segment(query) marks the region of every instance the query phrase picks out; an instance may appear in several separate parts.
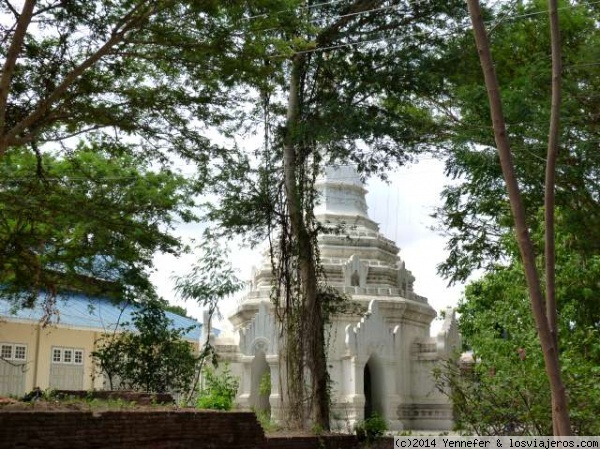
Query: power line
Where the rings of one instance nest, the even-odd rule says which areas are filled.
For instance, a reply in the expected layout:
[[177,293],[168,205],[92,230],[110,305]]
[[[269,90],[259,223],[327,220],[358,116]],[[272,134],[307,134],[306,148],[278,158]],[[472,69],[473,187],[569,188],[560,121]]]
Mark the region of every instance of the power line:
[[[325,47],[314,49],[305,50],[297,53],[311,53],[317,51],[324,51],[348,46],[372,43],[384,40],[391,40],[383,35],[382,37],[365,40],[360,40],[356,42],[349,42],[333,46]],[[395,8],[398,6],[385,6],[355,13],[351,13],[343,15],[334,16],[334,18],[340,18],[388,9]],[[501,18],[510,20],[518,18],[527,17],[547,13],[547,10],[533,12],[522,14],[517,14],[510,16],[505,15]],[[561,10],[572,9],[578,7],[588,6],[600,3],[600,1],[593,1],[574,5],[570,5],[559,8]],[[446,34],[441,34],[440,37],[451,33],[456,30],[465,29],[471,25],[456,25],[447,30]],[[338,1],[325,2],[303,8],[309,9],[327,5],[340,3],[344,0],[336,0]],[[591,66],[600,65],[600,62],[589,62],[591,63],[574,64],[565,66],[565,68],[582,66]],[[528,123],[509,123],[508,126],[520,126]],[[478,127],[472,126],[472,128],[487,129],[491,129],[491,126],[482,126]],[[413,36],[424,34],[424,31],[419,33],[412,33]],[[111,178],[123,180],[128,178],[123,177]],[[563,117],[562,122],[564,123],[567,121]],[[90,180],[92,179],[81,178],[81,180]],[[106,176],[105,180],[112,180]],[[71,178],[75,181],[77,178]],[[283,12],[281,11],[272,14]],[[530,124],[535,122],[529,122]]]
[[[258,14],[254,16],[250,16],[242,19],[243,20],[255,20],[261,18],[267,18],[286,13],[294,13],[298,11],[314,9],[313,8],[341,3],[348,0],[333,0],[335,1],[319,3],[314,5],[300,6],[294,9],[289,9],[281,10],[269,13]],[[330,17],[330,19],[336,19],[344,18],[387,9],[394,9],[404,5],[390,5],[388,6],[383,6],[363,11],[358,11],[354,13],[347,13]],[[415,6],[427,3],[429,0],[418,0],[413,2]],[[309,22],[318,20],[318,18],[309,19]],[[352,7],[352,4],[347,5]]]
[[[338,20],[343,18],[360,16],[361,15],[375,12],[389,10],[395,10],[405,6],[406,5],[391,5],[387,6],[384,6],[367,10],[343,14],[325,18],[332,21],[334,20]],[[282,31],[282,28],[274,27],[264,28],[252,30],[255,32],[278,31]],[[318,17],[320,18],[313,18],[307,19],[306,23],[313,24],[317,24],[321,23],[325,19]],[[422,3],[426,3],[427,0],[419,0],[414,3],[418,4]],[[252,16],[255,17],[268,17],[268,12],[264,15]],[[280,11],[274,14],[280,14],[283,11]],[[291,10],[286,12],[292,12]],[[324,25],[323,28],[327,28]],[[330,2],[333,3],[338,3],[336,2]]]
[[[247,17],[246,17],[241,20],[252,20],[260,18],[267,18],[271,15],[275,15],[294,12],[294,10],[288,9],[284,9],[286,10],[281,10],[270,13],[265,13]],[[334,1],[320,3],[312,5],[304,6],[299,6],[296,8],[301,10],[306,9],[311,9],[323,6],[331,5],[343,2],[348,0],[332,0]]]
[[[393,42],[396,40],[391,39],[387,36],[380,37],[366,40],[361,40],[354,42],[348,42],[330,46],[304,50],[293,53],[295,54],[306,54],[342,48],[350,46],[355,46],[385,40]],[[530,17],[549,13],[548,9],[537,11],[503,16],[501,20],[511,20]],[[438,37],[446,37],[458,31],[463,31],[472,27],[471,22],[463,24],[457,24],[448,28],[444,33],[438,34]],[[397,8],[397,6],[386,6],[384,7],[371,9],[371,10],[352,13],[332,17],[331,19],[335,19],[353,16],[388,9]],[[582,3],[560,7],[558,11],[578,8],[586,6],[591,6],[596,4],[600,4],[600,0]],[[403,38],[410,36],[414,37],[419,36],[432,35],[432,30],[426,31],[403,34]],[[289,55],[281,54],[269,56],[269,58],[287,58]],[[491,20],[486,23],[492,24]]]

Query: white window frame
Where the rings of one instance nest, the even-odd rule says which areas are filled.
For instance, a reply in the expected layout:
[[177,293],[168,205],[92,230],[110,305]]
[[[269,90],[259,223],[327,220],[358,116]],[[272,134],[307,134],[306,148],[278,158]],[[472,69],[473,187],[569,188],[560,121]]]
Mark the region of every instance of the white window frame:
[[[25,362],[27,359],[27,345],[25,344],[18,343],[0,342],[0,358],[7,360],[21,362]],[[3,352],[6,347],[10,348],[10,356],[5,356]],[[24,355],[21,357],[20,355]],[[16,356],[19,355],[19,357]]]
[[19,344],[15,344],[14,347],[13,356],[13,360],[18,361],[26,361],[27,357],[27,349],[26,345]]
[[12,358],[13,349],[13,345],[4,343],[0,345],[0,357],[7,360],[11,360]]
[[51,358],[51,363],[55,364],[78,365],[83,365],[84,354],[84,350],[82,348],[62,347],[52,347]]

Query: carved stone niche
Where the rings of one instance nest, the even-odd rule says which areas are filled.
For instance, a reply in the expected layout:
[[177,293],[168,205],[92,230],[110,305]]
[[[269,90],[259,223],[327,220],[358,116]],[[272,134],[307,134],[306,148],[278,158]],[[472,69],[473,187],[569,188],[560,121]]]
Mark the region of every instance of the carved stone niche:
[[368,265],[366,262],[362,262],[357,254],[353,254],[343,266],[344,276],[344,285],[348,287],[366,287],[366,283],[368,271]]
[[415,278],[412,274],[412,272],[406,269],[406,266],[404,260],[399,264],[398,271],[397,286],[399,287],[404,297],[411,299],[412,295],[414,295],[414,284]]

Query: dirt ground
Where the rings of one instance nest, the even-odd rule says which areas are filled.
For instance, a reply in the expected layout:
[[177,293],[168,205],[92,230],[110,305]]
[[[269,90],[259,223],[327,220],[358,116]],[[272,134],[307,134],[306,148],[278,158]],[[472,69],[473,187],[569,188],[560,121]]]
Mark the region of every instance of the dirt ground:
[[99,411],[122,410],[174,411],[182,409],[175,405],[140,405],[133,402],[110,401],[90,400],[92,401],[78,400],[46,400],[42,399],[29,402],[20,401],[12,398],[0,397],[0,411]]
[[[182,408],[175,405],[140,405],[134,402],[105,401],[95,400],[90,401],[82,400],[47,400],[43,399],[27,402],[5,397],[0,397],[0,412],[5,411],[37,411],[41,412],[48,411],[75,411],[94,412],[98,413],[106,411],[167,411],[171,412],[181,410],[198,410],[193,408]],[[268,437],[299,437],[314,436],[314,434],[305,431],[284,429],[277,429],[264,432]],[[211,412],[211,410],[201,410],[204,412]],[[220,413],[218,410],[213,412]]]

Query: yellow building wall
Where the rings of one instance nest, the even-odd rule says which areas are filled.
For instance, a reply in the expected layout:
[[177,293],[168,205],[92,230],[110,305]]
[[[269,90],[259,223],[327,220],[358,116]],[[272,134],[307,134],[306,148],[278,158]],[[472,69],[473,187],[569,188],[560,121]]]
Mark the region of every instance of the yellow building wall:
[[24,393],[33,389],[37,366],[35,354],[36,354],[37,331],[36,326],[0,321],[0,344],[5,343],[16,343],[26,345],[25,380],[25,389]]
[[102,388],[102,380],[101,376],[93,382],[94,369],[91,354],[94,349],[94,343],[100,334],[95,331],[53,326],[41,327],[38,323],[0,321],[0,343],[14,343],[27,345],[25,389],[24,393],[30,391],[37,386],[44,390],[50,387],[50,369],[53,347],[83,349],[83,366],[84,370],[83,389]]
[[68,328],[48,326],[42,329],[38,354],[39,366],[44,368],[39,370],[38,374],[37,385],[44,389],[43,384],[46,389],[49,385],[50,366],[53,347],[83,349],[83,361],[84,367],[83,390],[92,389],[93,363],[91,354],[94,349],[94,344],[96,337],[96,332],[92,330],[79,330]]
[[[95,343],[104,333],[91,329],[80,329],[51,325],[44,328],[37,323],[0,320],[0,343],[23,344],[27,346],[26,352],[27,356],[25,372],[25,390],[23,394],[32,390],[36,386],[44,390],[50,387],[50,372],[53,347],[83,349],[83,361],[84,371],[83,390],[102,389],[104,380],[102,375],[94,376],[94,368],[91,354],[95,348]],[[199,342],[191,343],[196,353],[199,353]],[[4,394],[0,390],[0,395]]]

